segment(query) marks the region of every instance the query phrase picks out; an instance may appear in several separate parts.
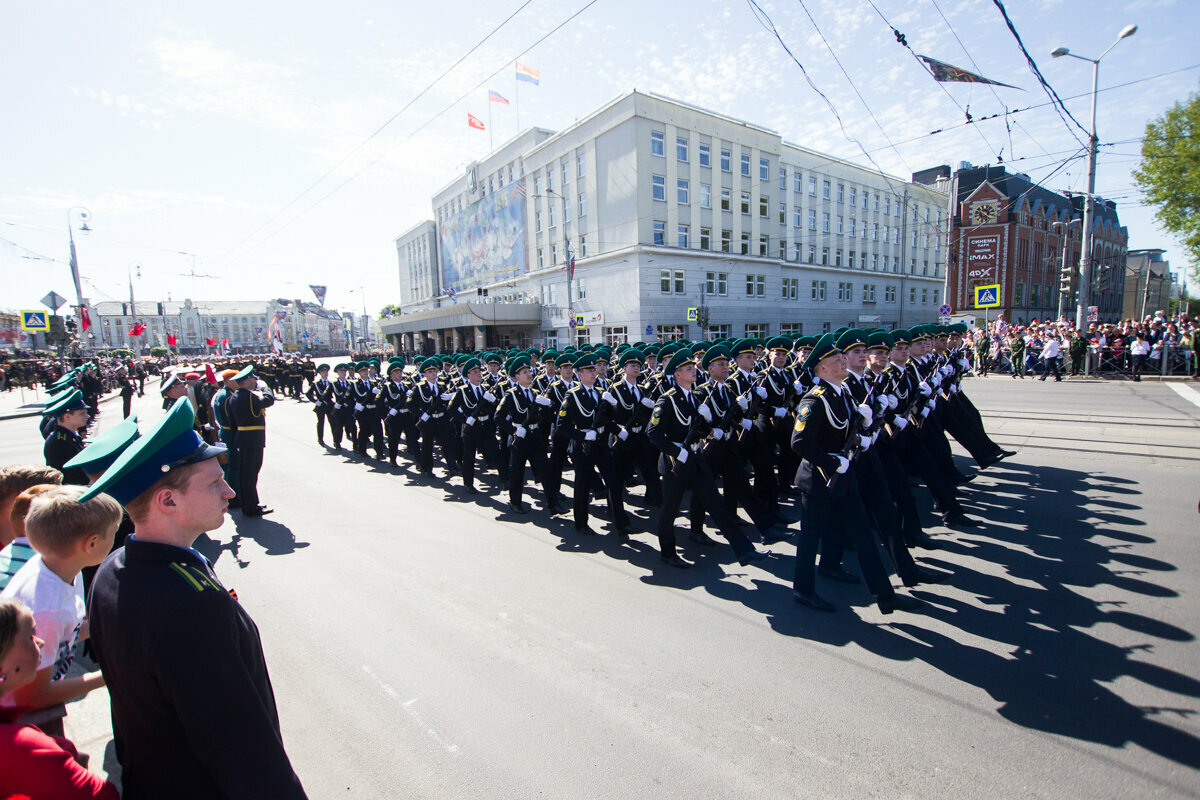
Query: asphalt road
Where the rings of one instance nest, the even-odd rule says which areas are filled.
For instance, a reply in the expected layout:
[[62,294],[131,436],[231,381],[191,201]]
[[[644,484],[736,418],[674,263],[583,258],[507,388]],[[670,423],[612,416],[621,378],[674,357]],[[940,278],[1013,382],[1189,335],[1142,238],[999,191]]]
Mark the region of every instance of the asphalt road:
[[[997,441],[1021,452],[985,472],[965,489],[967,510],[988,524],[966,534],[928,525],[943,548],[919,553],[924,564],[953,571],[950,583],[912,592],[929,603],[926,613],[879,614],[864,588],[820,583],[821,592],[842,607],[833,615],[796,607],[789,588],[795,547],[780,543],[766,568],[738,566],[729,548],[683,547],[699,564],[689,572],[659,568],[651,513],[632,505],[641,531],[630,545],[573,534],[569,517],[507,517],[490,474],[491,496],[477,502],[408,472],[322,450],[315,444],[311,406],[283,400],[271,411],[261,495],[277,512],[261,521],[232,516],[200,546],[261,627],[289,753],[311,797],[635,798],[1200,797],[1200,647],[1196,643],[1200,410],[1165,383],[1039,383],[1000,376],[966,382]],[[100,692],[72,706],[67,731],[100,762],[112,763],[105,695]],[[40,457],[33,420],[0,421],[0,463]],[[157,418],[158,400],[138,400],[145,419]],[[120,413],[109,405],[104,425]]]

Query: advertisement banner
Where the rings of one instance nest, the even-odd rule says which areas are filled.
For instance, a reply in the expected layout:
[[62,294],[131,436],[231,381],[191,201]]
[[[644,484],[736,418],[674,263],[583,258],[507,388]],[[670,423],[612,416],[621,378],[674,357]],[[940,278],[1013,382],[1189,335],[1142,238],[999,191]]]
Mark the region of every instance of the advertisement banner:
[[477,201],[439,226],[444,286],[457,292],[519,276],[527,271],[525,228],[526,202],[525,184],[523,178]]
[[1000,246],[1000,235],[991,235],[968,237],[966,243],[965,265],[967,273],[967,282],[968,298],[972,298],[975,290],[982,286],[999,285]]

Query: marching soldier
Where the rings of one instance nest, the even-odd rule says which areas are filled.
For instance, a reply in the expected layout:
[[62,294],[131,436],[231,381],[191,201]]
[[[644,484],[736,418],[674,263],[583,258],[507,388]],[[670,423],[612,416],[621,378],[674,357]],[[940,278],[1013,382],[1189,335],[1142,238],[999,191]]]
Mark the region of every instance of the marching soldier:
[[479,493],[474,484],[476,454],[480,451],[489,462],[497,463],[495,429],[493,421],[496,396],[482,385],[482,366],[479,359],[471,358],[462,364],[461,368],[467,380],[456,392],[451,402],[451,407],[455,422],[459,428],[462,445],[460,464],[465,493],[472,495]]
[[337,377],[332,383],[332,393],[333,411],[331,416],[333,444],[335,449],[341,449],[341,444],[343,437],[347,438],[353,450],[356,444],[357,436],[354,421],[354,404],[352,383],[348,379],[350,364],[341,363],[334,367]]
[[377,411],[377,399],[381,389],[375,385],[370,376],[371,366],[369,362],[363,361],[354,365],[359,377],[352,383],[355,420],[358,430],[354,451],[361,455],[367,455],[368,445],[373,441],[376,458],[382,461],[385,457],[383,438],[382,422]]
[[[328,364],[322,364],[315,370],[319,377],[311,381],[306,396],[314,405],[314,412],[316,416],[316,426],[317,442],[325,448],[324,436],[326,421],[330,420],[332,427],[338,424],[332,419],[335,412],[334,403],[334,384],[328,378],[330,368]],[[334,439],[340,446],[340,435],[335,435]]]
[[565,351],[555,359],[555,365],[558,371],[558,376],[551,384],[546,394],[551,401],[555,425],[551,433],[551,448],[548,483],[552,491],[555,505],[560,505],[562,473],[566,467],[570,437],[558,422],[559,414],[569,392],[574,385],[574,354]]
[[406,441],[406,449],[410,457],[414,457],[416,453],[416,433],[407,404],[409,390],[404,381],[404,373],[405,363],[402,357],[397,356],[390,361],[388,367],[389,380],[385,383],[378,398],[379,408],[383,415],[387,445],[388,460],[390,465],[397,466],[397,456],[402,436]]
[[257,483],[262,464],[265,445],[265,410],[275,403],[275,397],[267,386],[261,397],[252,391],[258,386],[252,365],[237,373],[233,379],[238,388],[229,405],[231,417],[236,428],[235,443],[239,459],[240,489],[237,494],[242,504],[242,513],[248,517],[261,517],[274,511],[259,502]]
[[623,487],[633,475],[636,467],[646,487],[645,498],[648,507],[658,507],[662,501],[661,480],[657,470],[657,452],[650,444],[645,434],[654,405],[648,390],[639,383],[643,355],[638,349],[629,348],[617,359],[624,378],[614,383],[604,395],[604,399],[612,405],[613,421],[626,433],[623,438],[619,433],[613,447],[616,475],[619,485]]
[[454,446],[446,418],[448,402],[455,396],[438,384],[438,376],[442,365],[439,357],[431,356],[418,364],[422,377],[409,393],[408,407],[420,434],[420,448],[417,469],[426,476],[433,476],[433,443],[437,441],[449,475],[459,471],[454,452]]
[[535,477],[542,485],[545,508],[552,514],[564,513],[564,509],[558,505],[550,486],[546,453],[547,438],[552,417],[552,401],[533,387],[533,378],[529,358],[519,355],[508,364],[509,375],[513,378],[513,384],[502,399],[496,415],[497,427],[501,437],[509,439],[508,489],[509,495],[508,512],[524,515],[529,510],[522,501],[526,463],[532,468]]
[[760,416],[769,415],[763,405],[770,395],[761,376],[755,374],[757,345],[753,339],[744,338],[736,342],[731,350],[736,368],[730,378],[738,395],[748,396],[752,407],[745,414],[756,426],[739,433],[740,452],[744,460],[754,468],[754,494],[774,518],[782,519],[778,507],[778,488],[775,478],[775,467],[770,452],[771,444],[764,435],[765,423],[759,423]]

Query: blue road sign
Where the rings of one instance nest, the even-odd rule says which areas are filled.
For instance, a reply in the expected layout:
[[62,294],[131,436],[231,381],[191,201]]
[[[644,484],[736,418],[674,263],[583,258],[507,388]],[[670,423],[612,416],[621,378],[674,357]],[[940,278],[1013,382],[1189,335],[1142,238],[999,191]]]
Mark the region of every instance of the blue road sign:
[[976,309],[997,307],[1000,305],[999,294],[1000,285],[974,286],[974,305]]

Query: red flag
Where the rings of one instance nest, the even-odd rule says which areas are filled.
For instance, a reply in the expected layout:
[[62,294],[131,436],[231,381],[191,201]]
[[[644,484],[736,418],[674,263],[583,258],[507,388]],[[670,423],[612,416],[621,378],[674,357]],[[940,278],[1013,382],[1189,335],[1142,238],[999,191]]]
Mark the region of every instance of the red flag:
[[81,306],[80,309],[81,331],[86,331],[91,326],[90,317],[86,306]]
[[211,347],[216,345],[216,339],[211,337],[207,338],[206,339],[206,345]]
[[212,384],[217,384],[217,378],[214,370],[210,362],[205,364],[206,381]]
[[472,114],[468,112],[468,123],[469,127],[480,130],[485,130],[485,126],[483,122]]
[[227,339],[223,339],[221,343],[223,347],[229,347],[231,341]]
[[136,325],[128,331],[127,336],[129,337],[133,337],[138,335]]
[[169,334],[167,337],[167,342],[169,346],[175,346],[177,343],[177,338],[175,334]]

